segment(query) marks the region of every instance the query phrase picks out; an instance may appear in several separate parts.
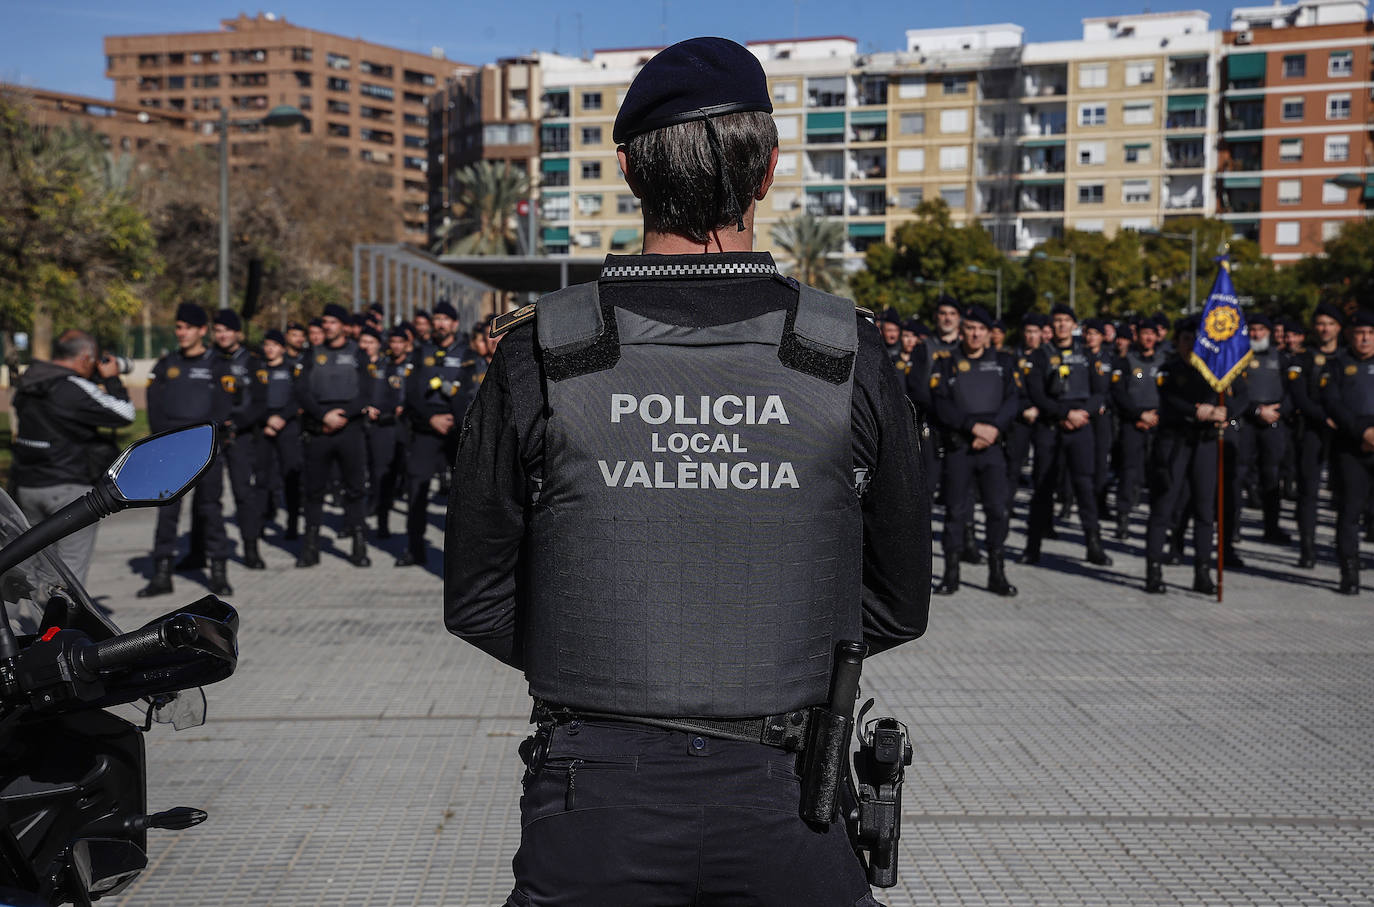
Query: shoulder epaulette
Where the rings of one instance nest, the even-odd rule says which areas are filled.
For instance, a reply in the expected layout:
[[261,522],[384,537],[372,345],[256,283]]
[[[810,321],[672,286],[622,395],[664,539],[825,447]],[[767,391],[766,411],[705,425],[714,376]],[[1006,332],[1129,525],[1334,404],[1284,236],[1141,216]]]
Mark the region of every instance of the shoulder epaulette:
[[489,337],[497,337],[534,317],[536,309],[536,304],[529,304],[519,309],[495,317],[492,321],[489,333]]

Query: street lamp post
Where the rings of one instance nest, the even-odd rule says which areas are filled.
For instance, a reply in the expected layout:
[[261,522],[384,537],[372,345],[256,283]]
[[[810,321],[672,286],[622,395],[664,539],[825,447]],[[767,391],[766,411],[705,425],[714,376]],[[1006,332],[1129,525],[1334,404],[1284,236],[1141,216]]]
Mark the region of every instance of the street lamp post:
[[1033,258],[1064,263],[1068,263],[1070,267],[1069,298],[1069,307],[1077,319],[1076,300],[1076,254],[1071,252],[1066,256],[1053,256],[1042,251],[1033,253]]
[[[1003,298],[1002,289],[1002,268],[999,266],[993,270],[996,281],[996,317],[999,321],[1002,316],[1002,302]],[[970,273],[988,273],[988,269],[983,269],[976,265],[969,265],[967,269]]]
[[1154,228],[1139,231],[1146,235],[1157,236],[1165,238],[1190,241],[1190,277],[1189,314],[1196,312],[1198,303],[1197,294],[1198,259],[1198,249],[1197,228],[1193,228],[1189,234],[1169,233]]

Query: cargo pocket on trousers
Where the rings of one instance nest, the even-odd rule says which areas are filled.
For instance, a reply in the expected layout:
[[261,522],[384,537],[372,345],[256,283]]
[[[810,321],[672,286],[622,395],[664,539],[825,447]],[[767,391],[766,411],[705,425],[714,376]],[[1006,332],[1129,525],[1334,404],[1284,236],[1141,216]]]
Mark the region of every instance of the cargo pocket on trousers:
[[522,800],[522,826],[544,817],[587,807],[623,805],[630,802],[618,794],[625,794],[623,780],[638,771],[638,756],[599,756],[555,756],[547,759]]

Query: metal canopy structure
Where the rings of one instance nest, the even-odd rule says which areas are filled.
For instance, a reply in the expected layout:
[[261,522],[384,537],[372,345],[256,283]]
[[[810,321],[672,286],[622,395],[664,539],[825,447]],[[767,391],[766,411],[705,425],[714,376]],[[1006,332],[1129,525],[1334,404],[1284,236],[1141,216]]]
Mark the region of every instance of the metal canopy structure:
[[[431,310],[440,299],[448,299],[458,312],[461,326],[470,327],[481,319],[484,294],[498,292],[497,288],[446,265],[433,257],[403,244],[355,244],[353,251],[353,311],[360,311],[364,305],[374,301],[382,304],[384,324],[393,324],[402,319],[409,320],[417,309]],[[368,259],[366,270],[367,295],[363,293],[364,255]]]
[[599,277],[604,261],[602,257],[489,256],[449,256],[437,259],[441,264],[471,279],[491,286],[500,291],[541,294],[554,291],[572,284],[592,281]]

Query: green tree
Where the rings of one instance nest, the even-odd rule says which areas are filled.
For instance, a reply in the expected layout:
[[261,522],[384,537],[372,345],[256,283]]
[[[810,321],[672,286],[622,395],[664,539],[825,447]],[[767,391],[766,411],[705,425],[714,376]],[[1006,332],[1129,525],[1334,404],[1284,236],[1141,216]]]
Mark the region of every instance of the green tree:
[[773,241],[791,260],[791,276],[801,282],[825,291],[836,289],[843,281],[843,263],[834,256],[842,250],[844,239],[843,225],[839,221],[816,216],[808,212],[802,212],[775,225],[771,233]]
[[1351,219],[1337,235],[1324,244],[1324,257],[1303,260],[1296,269],[1306,278],[1305,282],[1310,294],[1305,300],[1311,304],[1302,314],[1309,315],[1319,296],[1342,305],[1355,300],[1366,307],[1374,307],[1374,219]]
[[441,228],[433,249],[437,253],[472,255],[506,255],[515,253],[520,245],[520,225],[517,220],[517,204],[530,195],[530,184],[526,173],[511,168],[508,163],[498,164],[491,161],[479,161],[453,174],[454,188],[453,218]]

